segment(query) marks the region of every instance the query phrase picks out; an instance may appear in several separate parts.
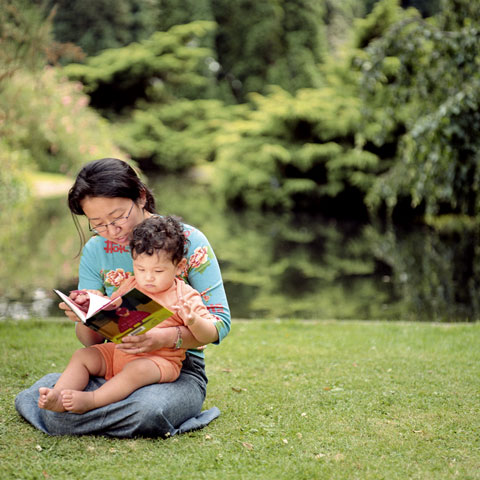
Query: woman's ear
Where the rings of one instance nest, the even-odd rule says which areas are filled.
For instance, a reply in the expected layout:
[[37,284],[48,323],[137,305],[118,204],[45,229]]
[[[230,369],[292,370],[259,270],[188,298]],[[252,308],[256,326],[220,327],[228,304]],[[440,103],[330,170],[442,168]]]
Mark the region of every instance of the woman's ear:
[[145,207],[147,199],[146,196],[146,190],[141,190],[139,198],[137,200],[137,205],[141,208],[143,209]]

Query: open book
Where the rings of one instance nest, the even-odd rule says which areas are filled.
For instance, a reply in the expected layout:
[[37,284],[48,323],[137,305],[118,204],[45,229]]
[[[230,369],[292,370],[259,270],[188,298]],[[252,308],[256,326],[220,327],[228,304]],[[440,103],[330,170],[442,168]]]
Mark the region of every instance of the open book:
[[144,333],[173,315],[172,312],[138,290],[133,288],[122,296],[112,299],[87,292],[82,292],[90,298],[83,304],[78,304],[59,290],[53,290],[71,309],[84,324],[113,342],[120,343],[122,338],[127,335],[136,335]]

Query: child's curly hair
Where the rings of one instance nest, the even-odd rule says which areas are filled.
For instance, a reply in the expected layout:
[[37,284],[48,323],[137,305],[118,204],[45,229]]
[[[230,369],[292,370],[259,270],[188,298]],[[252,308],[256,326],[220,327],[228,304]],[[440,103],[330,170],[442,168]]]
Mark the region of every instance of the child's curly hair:
[[130,248],[133,259],[140,254],[146,254],[150,256],[161,251],[165,253],[171,257],[172,262],[176,265],[186,256],[187,250],[187,242],[183,232],[183,227],[180,222],[180,218],[172,216],[153,216],[139,223],[133,230],[130,244]]

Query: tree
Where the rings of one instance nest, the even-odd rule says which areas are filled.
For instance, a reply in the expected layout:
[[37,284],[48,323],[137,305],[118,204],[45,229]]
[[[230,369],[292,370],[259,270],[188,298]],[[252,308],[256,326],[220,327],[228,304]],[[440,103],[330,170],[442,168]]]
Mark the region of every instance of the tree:
[[245,0],[234,2],[226,0],[212,0],[212,11],[218,26],[216,41],[217,58],[221,66],[221,75],[226,77],[238,101],[243,102],[248,92],[256,92],[265,93],[267,85],[275,84],[293,93],[296,89],[316,86],[318,82],[317,64],[323,60],[326,52],[326,34],[323,23],[324,12],[324,0],[297,0],[293,1],[275,0],[256,2]]
[[44,65],[47,59],[49,45],[51,41],[51,17],[45,21],[39,9],[32,5],[26,0],[0,0],[0,82],[10,77],[18,70],[25,69],[32,71],[37,70]]
[[110,49],[86,60],[85,65],[73,64],[66,66],[64,71],[69,78],[82,82],[91,97],[92,105],[106,114],[110,112],[121,113],[123,109],[131,109],[140,101],[145,99],[152,103],[166,103],[178,98],[208,98],[214,96],[211,89],[215,87],[215,78],[207,66],[212,54],[208,48],[202,46],[202,39],[215,28],[212,22],[200,21],[189,24],[173,26],[168,32],[157,32],[147,39],[118,49]]
[[[421,207],[427,214],[454,213],[476,215],[480,210],[479,182],[480,178],[479,152],[480,148],[480,73],[478,69],[478,53],[480,49],[480,4],[465,0],[443,0],[441,13],[426,21],[417,14],[396,23],[381,37],[372,42],[367,49],[367,56],[361,62],[364,73],[363,88],[365,95],[366,113],[372,124],[368,138],[379,147],[392,139],[397,145],[394,164],[379,177],[367,198],[370,205],[379,207],[384,201],[391,211],[403,198],[409,198],[412,207]],[[392,0],[384,0],[384,5]]]
[[214,21],[212,11],[211,0],[151,0],[155,7],[155,11],[154,15],[155,23],[155,29],[161,31],[166,31],[176,25],[180,25],[198,21]]
[[70,42],[80,46],[87,55],[93,55],[107,48],[118,48],[151,35],[155,29],[155,6],[152,2],[139,0],[47,0],[43,5],[48,14],[55,6],[54,29],[54,34],[57,41],[64,43]]
[[111,49],[88,59],[85,65],[71,63],[63,70],[71,79],[82,82],[91,97],[92,104],[117,125],[119,143],[144,167],[156,167],[163,170],[178,171],[212,159],[215,144],[213,137],[231,118],[235,106],[228,107],[216,98],[219,88],[215,75],[209,67],[212,61],[212,50],[202,46],[204,38],[209,36],[215,27],[213,22],[200,21],[182,25],[177,25],[164,32],[159,31],[146,40],[118,49]]

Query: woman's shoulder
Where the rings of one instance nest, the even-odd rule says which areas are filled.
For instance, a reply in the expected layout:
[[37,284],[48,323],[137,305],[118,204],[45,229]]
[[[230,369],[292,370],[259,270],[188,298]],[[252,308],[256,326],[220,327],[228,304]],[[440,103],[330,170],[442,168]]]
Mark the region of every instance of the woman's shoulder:
[[104,238],[98,235],[94,235],[85,242],[84,248],[90,248],[88,249],[94,248],[99,245],[100,245],[104,242]]
[[208,243],[207,238],[203,232],[197,228],[191,225],[182,222],[184,230],[184,234],[186,238],[192,246],[195,245]]
[[92,255],[102,251],[102,249],[104,246],[104,242],[102,237],[98,236],[94,236],[87,240],[87,241],[83,247],[82,251],[82,255]]

